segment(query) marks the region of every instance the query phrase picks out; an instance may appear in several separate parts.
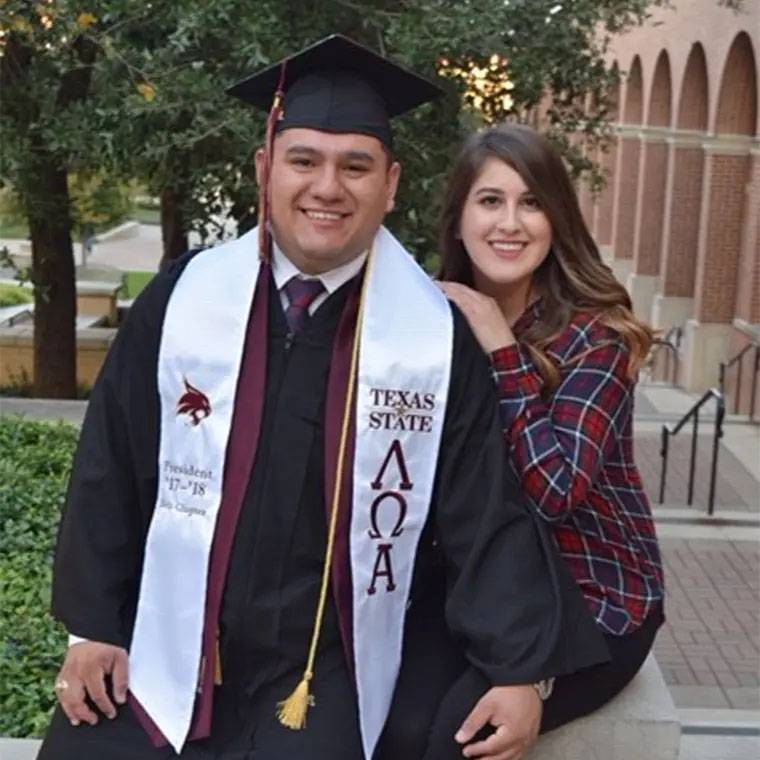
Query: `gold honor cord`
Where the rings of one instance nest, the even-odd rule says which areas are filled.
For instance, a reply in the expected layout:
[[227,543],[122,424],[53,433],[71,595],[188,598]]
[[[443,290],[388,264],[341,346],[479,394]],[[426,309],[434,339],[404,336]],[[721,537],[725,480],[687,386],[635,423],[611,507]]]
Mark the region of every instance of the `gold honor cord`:
[[306,714],[309,706],[313,706],[315,700],[309,691],[309,683],[313,677],[314,664],[328,592],[343,477],[343,469],[352,409],[366,293],[372,266],[374,250],[371,249],[368,258],[364,281],[362,285],[358,315],[355,329],[346,397],[344,408],[332,500],[330,520],[325,560],[317,609],[307,662],[302,679],[288,698],[277,705],[277,717],[281,724],[290,729],[300,730],[306,727]]

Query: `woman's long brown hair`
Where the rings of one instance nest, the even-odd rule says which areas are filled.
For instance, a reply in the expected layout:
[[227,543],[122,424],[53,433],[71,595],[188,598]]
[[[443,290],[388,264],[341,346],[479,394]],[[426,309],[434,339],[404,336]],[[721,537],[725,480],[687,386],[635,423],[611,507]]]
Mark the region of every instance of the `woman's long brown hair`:
[[604,324],[617,331],[629,349],[628,374],[633,378],[646,357],[653,339],[653,330],[634,316],[628,293],[601,259],[598,248],[584,222],[573,185],[560,155],[546,139],[529,127],[522,125],[501,125],[473,134],[465,143],[451,172],[443,208],[440,239],[442,260],[439,278],[474,286],[471,261],[458,234],[462,212],[472,186],[486,162],[492,158],[502,160],[519,174],[549,220],[552,231],[552,249],[533,277],[533,290],[542,296],[541,318],[534,322],[517,338],[529,351],[545,383],[545,390],[550,392],[560,381],[559,369],[546,353],[547,346],[566,329],[574,314],[581,312],[595,315]]

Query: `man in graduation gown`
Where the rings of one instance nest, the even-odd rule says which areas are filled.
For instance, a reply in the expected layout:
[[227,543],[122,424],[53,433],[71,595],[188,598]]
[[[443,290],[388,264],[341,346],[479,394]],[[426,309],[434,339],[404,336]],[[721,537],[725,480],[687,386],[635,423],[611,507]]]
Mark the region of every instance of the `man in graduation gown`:
[[418,760],[424,755],[438,704],[452,684],[472,670],[492,684],[455,742],[458,725],[438,726],[434,760],[457,757],[478,728],[495,732],[485,744],[470,745],[481,756],[514,756],[534,737],[540,715],[539,681],[605,660],[606,651],[584,604],[523,500],[506,463],[488,364],[467,326],[380,222],[393,206],[398,179],[389,119],[435,96],[435,86],[342,37],[334,36],[232,87],[233,94],[265,109],[274,97],[266,146],[257,153],[262,224],[236,241],[184,258],[152,281],[130,311],[93,390],[72,474],[56,555],[53,609],[73,637],[56,685],[59,702],[41,752],[41,760],[272,759]]

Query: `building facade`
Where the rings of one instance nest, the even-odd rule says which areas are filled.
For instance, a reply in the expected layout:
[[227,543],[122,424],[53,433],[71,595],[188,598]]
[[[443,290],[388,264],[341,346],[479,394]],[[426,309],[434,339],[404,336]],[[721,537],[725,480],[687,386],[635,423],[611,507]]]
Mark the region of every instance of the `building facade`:
[[[676,326],[682,329],[679,381],[688,390],[701,391],[717,383],[720,362],[728,360],[750,342],[760,340],[760,58],[760,0],[746,0],[738,13],[719,4],[717,0],[676,0],[675,7],[658,9],[646,24],[614,39],[611,56],[623,75],[617,98],[615,139],[606,151],[596,156],[608,174],[607,187],[595,198],[581,191],[583,212],[604,254],[620,280],[627,285],[637,314],[665,332]],[[749,384],[745,381],[746,397],[739,400],[740,407],[747,407]],[[751,361],[743,363],[749,377]]]

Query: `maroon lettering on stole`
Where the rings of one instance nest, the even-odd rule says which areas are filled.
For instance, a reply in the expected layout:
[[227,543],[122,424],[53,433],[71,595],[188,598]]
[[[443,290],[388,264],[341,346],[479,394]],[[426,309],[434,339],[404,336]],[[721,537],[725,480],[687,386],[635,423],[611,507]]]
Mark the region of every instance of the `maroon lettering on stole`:
[[[414,485],[410,478],[402,446],[399,439],[394,439],[387,451],[376,477],[370,484],[371,488],[377,491],[384,488],[383,480],[392,458],[395,458],[399,476],[398,490],[390,487],[377,495],[370,506],[369,513],[370,528],[368,534],[370,538],[378,540],[398,537],[402,534],[407,512],[407,502],[401,491],[411,491]],[[377,543],[377,553],[370,585],[366,593],[373,596],[377,590],[377,579],[386,578],[385,591],[391,594],[396,588],[393,571],[392,554],[393,542]],[[379,521],[380,506],[388,501],[396,503],[396,513],[392,528],[387,536],[383,533]]]
[[399,473],[401,477],[399,485],[400,490],[412,490],[413,484],[409,478],[408,470],[405,460],[401,443],[398,439],[394,439],[384,459],[376,478],[372,481],[371,486],[373,490],[378,490],[383,487],[382,482],[383,477],[392,457],[395,457]]
[[389,499],[396,502],[397,506],[396,520],[393,528],[390,533],[390,537],[397,537],[401,535],[403,531],[403,524],[405,520],[407,509],[407,505],[406,501],[402,495],[395,491],[386,491],[376,497],[371,506],[370,511],[370,521],[371,527],[368,533],[371,538],[376,539],[384,537],[378,523],[378,511],[381,504]]
[[386,578],[386,592],[394,592],[396,585],[394,580],[391,556],[393,545],[390,543],[377,544],[377,554],[370,584],[367,592],[370,596],[376,594],[376,583],[379,578]]

